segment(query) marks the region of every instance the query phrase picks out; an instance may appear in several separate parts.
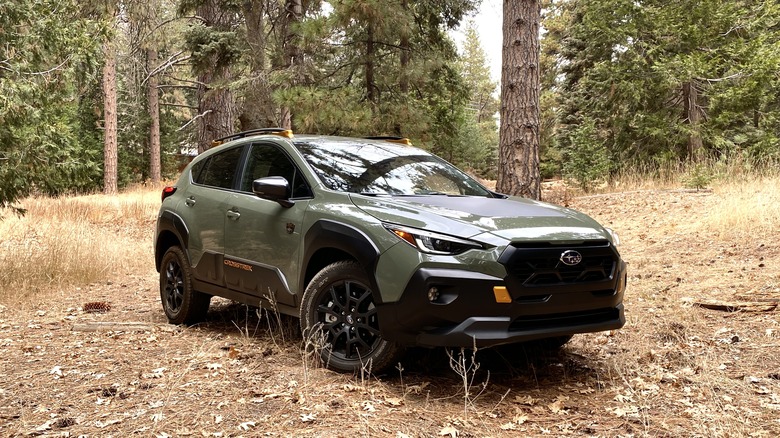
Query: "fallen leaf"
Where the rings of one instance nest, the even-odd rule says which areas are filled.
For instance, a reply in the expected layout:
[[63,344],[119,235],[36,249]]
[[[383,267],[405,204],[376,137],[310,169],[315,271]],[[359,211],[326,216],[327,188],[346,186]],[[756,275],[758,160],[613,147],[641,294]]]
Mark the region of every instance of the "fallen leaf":
[[123,420],[120,419],[112,419],[104,422],[99,420],[95,422],[95,426],[98,428],[104,428],[111,425],[119,423]]
[[253,421],[247,421],[247,422],[240,423],[238,427],[242,430],[247,431],[251,428],[256,426],[256,423]]
[[458,430],[452,426],[446,426],[440,430],[439,435],[442,436],[449,436],[452,438],[457,438],[459,434]]
[[510,423],[506,423],[499,426],[502,430],[515,430],[516,428],[515,423],[513,422],[508,422]]
[[547,406],[550,411],[555,414],[565,414],[567,413],[565,405],[563,400],[558,399],[552,403],[551,403]]
[[301,421],[305,423],[312,422],[316,420],[316,413],[307,413],[301,415]]
[[514,402],[520,404],[529,406],[533,406],[537,404],[539,400],[534,398],[529,395],[530,396],[515,396]]
[[399,406],[403,404],[403,400],[399,398],[390,397],[386,397],[385,400],[386,402],[392,406]]
[[51,429],[51,425],[55,423],[55,420],[50,420],[35,428],[35,431],[40,432],[46,431]]

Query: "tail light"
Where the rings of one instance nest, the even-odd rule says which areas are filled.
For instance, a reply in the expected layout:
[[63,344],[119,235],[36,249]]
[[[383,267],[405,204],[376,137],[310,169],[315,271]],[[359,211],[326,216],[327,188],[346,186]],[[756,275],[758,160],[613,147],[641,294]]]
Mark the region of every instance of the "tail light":
[[177,188],[174,186],[167,186],[163,188],[161,196],[161,201],[163,201],[168,197],[172,195],[176,192]]

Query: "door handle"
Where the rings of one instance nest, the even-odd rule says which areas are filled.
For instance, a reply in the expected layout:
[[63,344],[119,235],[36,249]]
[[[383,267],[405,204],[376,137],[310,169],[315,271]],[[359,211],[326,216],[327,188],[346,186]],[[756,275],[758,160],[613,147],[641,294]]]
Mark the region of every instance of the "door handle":
[[231,209],[226,212],[228,218],[234,220],[238,220],[240,217],[241,216],[239,212],[236,210]]
[[195,205],[196,201],[194,197],[193,196],[189,196],[191,197],[186,198],[184,202],[186,206],[187,206],[191,207]]

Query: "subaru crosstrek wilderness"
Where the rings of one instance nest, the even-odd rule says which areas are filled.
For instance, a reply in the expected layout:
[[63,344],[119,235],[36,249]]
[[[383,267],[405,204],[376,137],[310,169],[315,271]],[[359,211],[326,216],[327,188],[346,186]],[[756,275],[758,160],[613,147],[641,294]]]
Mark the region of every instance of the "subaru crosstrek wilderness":
[[164,188],[156,233],[155,252],[163,309],[171,324],[193,324],[204,318],[213,295],[256,306],[267,305],[283,313],[298,316],[305,337],[320,332],[320,354],[328,368],[349,372],[370,363],[375,371],[395,364],[403,346],[483,347],[541,339],[562,345],[574,334],[620,328],[625,322],[622,300],[626,283],[626,267],[617,250],[618,237],[586,215],[566,208],[492,192],[448,163],[397,138],[351,138],[299,135],[276,128],[238,133],[192,160],[174,187]]

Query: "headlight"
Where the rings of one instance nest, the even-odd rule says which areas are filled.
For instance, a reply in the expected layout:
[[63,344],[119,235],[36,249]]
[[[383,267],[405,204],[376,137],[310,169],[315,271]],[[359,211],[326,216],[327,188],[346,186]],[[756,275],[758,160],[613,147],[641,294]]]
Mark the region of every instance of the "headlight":
[[610,236],[612,240],[612,242],[615,247],[619,247],[620,245],[620,239],[618,235],[615,231],[610,228],[605,227],[605,229]]
[[440,255],[456,255],[471,249],[484,249],[483,245],[476,242],[445,235],[428,231],[390,224],[384,224],[385,228],[407,243],[424,253]]

